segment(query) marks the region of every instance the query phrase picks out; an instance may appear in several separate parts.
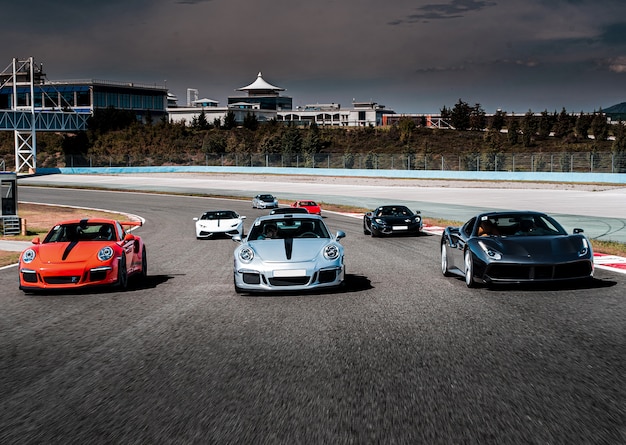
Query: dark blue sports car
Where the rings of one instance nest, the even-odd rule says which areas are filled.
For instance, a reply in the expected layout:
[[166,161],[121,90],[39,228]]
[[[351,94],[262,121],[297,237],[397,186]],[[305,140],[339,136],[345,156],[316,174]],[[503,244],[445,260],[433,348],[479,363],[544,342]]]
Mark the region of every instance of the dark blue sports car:
[[472,218],[460,227],[447,227],[442,235],[441,242],[441,268],[444,276],[458,275],[465,278],[465,282],[468,287],[473,287],[478,283],[494,284],[501,283],[518,283],[592,279],[594,270],[592,246],[582,230],[576,228],[571,235],[553,218],[543,213],[526,211],[482,213]]

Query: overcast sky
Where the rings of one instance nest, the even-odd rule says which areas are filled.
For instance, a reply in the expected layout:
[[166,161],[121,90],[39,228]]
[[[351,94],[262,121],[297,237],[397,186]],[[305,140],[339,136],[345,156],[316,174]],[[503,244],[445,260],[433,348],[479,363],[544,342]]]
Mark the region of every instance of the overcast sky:
[[436,113],[444,106],[452,107],[460,99],[472,105],[479,103],[488,114],[500,109],[508,112],[545,111],[593,111],[626,101],[626,1],[622,0],[315,0],[33,0],[7,2],[2,7],[0,69],[10,66],[13,58],[32,58],[43,64],[48,80],[95,79],[166,85],[184,106],[188,88],[198,89],[200,98],[215,99],[225,106],[228,96],[238,95],[235,90],[253,82],[260,71],[267,82],[286,89],[282,94],[293,98],[294,106],[333,102],[349,108],[352,100],[376,102],[401,113]]

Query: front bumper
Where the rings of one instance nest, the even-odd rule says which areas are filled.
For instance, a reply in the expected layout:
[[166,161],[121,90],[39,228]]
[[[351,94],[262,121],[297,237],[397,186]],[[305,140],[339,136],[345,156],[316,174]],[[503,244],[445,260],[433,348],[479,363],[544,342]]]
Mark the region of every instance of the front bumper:
[[371,231],[378,235],[406,234],[411,234],[415,235],[421,233],[423,227],[422,224],[391,225],[384,224],[372,223],[371,227]]
[[593,261],[588,259],[584,259],[576,261],[552,264],[530,264],[508,263],[491,263],[485,267],[482,277],[483,281],[489,283],[521,283],[542,282],[563,281],[589,279],[593,277],[594,268]]
[[19,288],[22,290],[33,290],[72,289],[93,286],[102,286],[116,284],[118,279],[118,271],[117,262],[114,264],[104,264],[100,266],[93,267],[69,266],[50,266],[35,268],[31,268],[26,265],[20,265],[19,272]]
[[301,291],[322,288],[336,287],[341,285],[345,278],[345,269],[343,264],[329,265],[321,267],[307,267],[303,265],[301,269],[291,263],[288,269],[282,269],[277,266],[272,270],[261,270],[242,265],[234,269],[234,285],[240,290],[254,292]]

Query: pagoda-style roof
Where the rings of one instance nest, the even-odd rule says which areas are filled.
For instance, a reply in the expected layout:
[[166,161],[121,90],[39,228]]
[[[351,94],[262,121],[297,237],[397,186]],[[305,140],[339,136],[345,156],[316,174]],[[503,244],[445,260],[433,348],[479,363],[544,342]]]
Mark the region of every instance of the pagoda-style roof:
[[283,91],[286,89],[272,85],[265,81],[262,77],[262,73],[259,72],[256,80],[252,83],[247,86],[237,89],[237,91],[247,91],[250,93],[270,92],[275,93],[279,91]]

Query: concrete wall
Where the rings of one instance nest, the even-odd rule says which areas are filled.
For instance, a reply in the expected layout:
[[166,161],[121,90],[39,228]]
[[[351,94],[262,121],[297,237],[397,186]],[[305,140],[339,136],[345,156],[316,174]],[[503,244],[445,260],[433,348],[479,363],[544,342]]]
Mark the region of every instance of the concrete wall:
[[573,173],[551,172],[484,172],[433,170],[389,170],[355,169],[292,168],[268,167],[231,167],[209,166],[155,166],[153,167],[105,167],[47,168],[37,168],[37,175],[58,174],[135,174],[158,173],[236,173],[290,175],[313,175],[351,177],[374,177],[428,179],[479,180],[496,181],[520,181],[574,183],[626,184],[626,174],[620,173]]

